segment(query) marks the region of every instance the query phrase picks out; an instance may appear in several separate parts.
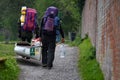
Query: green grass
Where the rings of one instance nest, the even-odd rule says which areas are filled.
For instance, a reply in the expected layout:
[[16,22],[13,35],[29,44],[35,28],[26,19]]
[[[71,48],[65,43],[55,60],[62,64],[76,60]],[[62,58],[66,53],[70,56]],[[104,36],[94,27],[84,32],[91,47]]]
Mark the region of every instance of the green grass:
[[0,63],[0,80],[18,80],[18,76],[20,71],[16,61],[14,57],[15,56],[14,49],[14,45],[12,44],[0,44],[0,58],[4,58],[2,57],[6,58],[7,58],[7,59],[4,64],[2,63]]
[[[82,79],[83,80],[104,80],[103,74],[100,68],[99,64],[96,60],[96,51],[94,47],[92,45],[89,38],[86,38],[82,40],[80,39],[78,39],[71,43],[71,45],[77,45],[79,48],[80,53],[79,53],[78,68],[80,75],[80,76]],[[77,44],[80,43],[79,45]]]
[[76,37],[76,39],[69,45],[72,46],[79,46],[79,45],[82,41],[80,37]]
[[0,41],[3,41],[5,37],[5,35],[4,37],[1,33],[0,36]]

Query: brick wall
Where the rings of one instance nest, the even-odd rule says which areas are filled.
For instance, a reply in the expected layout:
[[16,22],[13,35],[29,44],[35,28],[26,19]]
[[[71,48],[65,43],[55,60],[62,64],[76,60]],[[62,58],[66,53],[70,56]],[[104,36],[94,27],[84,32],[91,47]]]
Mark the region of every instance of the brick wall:
[[82,28],[82,33],[81,34],[82,38],[84,38],[86,33],[87,34],[90,36],[90,37],[94,46],[95,46],[96,38],[96,29],[97,27],[96,28],[97,24],[96,9],[96,0],[86,0],[84,10],[83,8],[83,12],[82,17],[83,15],[82,20],[82,26],[85,26],[83,27]]
[[86,33],[87,34],[88,34],[90,38],[93,45],[94,46],[96,47],[96,55],[97,59],[100,64],[100,65],[105,77],[105,80],[120,80],[120,35],[119,37],[120,33],[120,0],[86,0],[85,6],[83,11],[82,26],[82,37],[84,37]]

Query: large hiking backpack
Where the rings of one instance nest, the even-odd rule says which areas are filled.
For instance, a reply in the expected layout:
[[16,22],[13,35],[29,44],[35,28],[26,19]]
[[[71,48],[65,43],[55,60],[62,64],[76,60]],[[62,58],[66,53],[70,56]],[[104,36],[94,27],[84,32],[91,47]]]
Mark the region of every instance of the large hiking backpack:
[[[44,30],[48,31],[45,33],[50,35],[54,33],[55,30],[56,34],[55,32],[56,36],[56,43],[60,42],[61,38],[60,33],[60,19],[57,15],[55,18],[52,18],[48,17],[46,23],[45,21]],[[45,19],[46,19],[46,18],[45,17]]]
[[49,31],[53,31],[54,29],[54,18],[53,18],[49,16],[45,18],[44,17],[45,21],[44,30]]
[[53,7],[48,7],[44,16],[44,30],[49,31],[53,31],[54,30],[54,26],[58,26],[57,23],[56,19],[57,20],[56,18],[58,14],[58,9],[57,8],[52,6]]
[[31,8],[27,8],[26,13],[25,22],[23,26],[23,30],[30,31],[34,30],[37,24],[37,11],[36,10]]
[[44,25],[43,29],[46,30],[46,34],[49,34],[50,35],[54,33],[55,30],[56,34],[55,32],[56,35],[56,42],[60,42],[60,38],[61,40],[60,35],[60,18],[58,16],[58,9],[56,7],[52,6],[50,7],[48,7],[43,18],[44,18]]

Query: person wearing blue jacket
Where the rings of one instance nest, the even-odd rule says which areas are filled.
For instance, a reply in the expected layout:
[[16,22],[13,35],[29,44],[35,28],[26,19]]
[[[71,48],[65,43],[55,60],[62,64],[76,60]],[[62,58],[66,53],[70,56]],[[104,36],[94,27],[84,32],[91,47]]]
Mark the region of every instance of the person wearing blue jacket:
[[[46,15],[48,16],[44,16],[41,21],[40,34],[40,39],[42,43],[42,66],[44,67],[48,67],[46,68],[51,69],[53,67],[53,63],[55,55],[56,40],[56,31],[59,30],[60,33],[62,38],[62,44],[64,41],[64,33],[62,29],[61,24],[57,25],[55,25],[55,17],[58,17],[56,16],[52,13],[49,14]],[[45,24],[48,22],[46,22],[48,18],[48,17],[53,19],[54,21],[54,26],[53,31],[49,31],[45,30]],[[57,7],[50,7],[47,9],[49,12],[49,9],[53,9]],[[56,21],[60,22],[58,18],[56,18]],[[59,25],[59,29],[56,29],[58,27]]]

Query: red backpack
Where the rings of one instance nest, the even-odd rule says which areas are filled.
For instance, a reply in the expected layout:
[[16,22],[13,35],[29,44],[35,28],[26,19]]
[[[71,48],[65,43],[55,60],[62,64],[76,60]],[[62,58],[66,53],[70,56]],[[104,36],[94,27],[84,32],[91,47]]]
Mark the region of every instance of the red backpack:
[[33,31],[35,28],[37,24],[37,11],[36,10],[31,8],[27,8],[25,20],[25,22],[23,26],[23,29],[27,31]]

